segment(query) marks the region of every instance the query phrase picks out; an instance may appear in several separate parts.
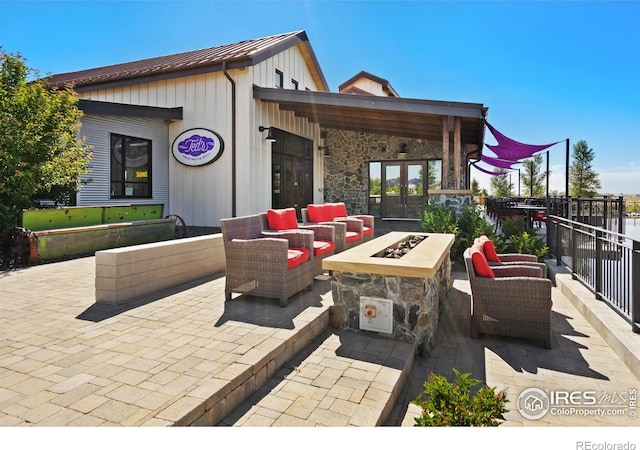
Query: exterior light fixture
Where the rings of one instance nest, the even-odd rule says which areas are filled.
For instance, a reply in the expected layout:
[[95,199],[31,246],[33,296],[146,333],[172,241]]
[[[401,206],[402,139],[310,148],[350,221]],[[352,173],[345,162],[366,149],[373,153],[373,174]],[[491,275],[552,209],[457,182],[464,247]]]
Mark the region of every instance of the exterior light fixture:
[[268,131],[268,133],[265,139],[268,141],[275,142],[276,140],[275,136],[273,134],[273,128],[269,127],[267,127],[259,126],[259,132]]
[[327,146],[318,146],[318,150],[321,151],[323,151],[323,157],[327,158],[331,156],[330,155],[329,150]]
[[402,158],[406,157],[407,153],[407,151],[406,147],[407,147],[406,143],[402,143],[399,151],[398,154],[399,157]]

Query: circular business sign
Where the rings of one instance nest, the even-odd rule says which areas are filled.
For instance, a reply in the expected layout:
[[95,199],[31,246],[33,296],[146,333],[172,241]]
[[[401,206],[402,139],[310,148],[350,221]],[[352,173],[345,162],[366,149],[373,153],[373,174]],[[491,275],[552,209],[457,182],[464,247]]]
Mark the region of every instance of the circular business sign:
[[213,131],[201,128],[194,128],[183,132],[177,136],[172,145],[172,152],[175,159],[182,164],[189,166],[200,166],[212,163],[218,159],[222,155],[224,148],[224,143],[220,135]]

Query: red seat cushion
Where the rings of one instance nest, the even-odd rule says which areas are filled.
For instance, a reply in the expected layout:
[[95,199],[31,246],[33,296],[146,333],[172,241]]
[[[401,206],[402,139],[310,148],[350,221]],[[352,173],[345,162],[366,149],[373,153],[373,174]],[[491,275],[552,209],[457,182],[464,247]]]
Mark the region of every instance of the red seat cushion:
[[346,234],[346,242],[353,242],[362,239],[362,235],[361,234],[357,232],[347,231]]
[[363,229],[363,234],[365,235],[369,235],[373,233],[373,229],[370,227],[364,226]]
[[313,244],[314,246],[314,256],[320,256],[335,250],[335,242],[332,241],[314,240]]
[[308,248],[288,248],[288,268],[291,269],[309,260],[310,252]]
[[479,237],[479,242],[482,246],[482,250],[487,260],[486,261],[499,263],[501,261],[497,253],[494,245],[492,241],[485,235]]
[[326,204],[329,205],[333,218],[340,217],[348,217],[346,206],[343,202],[338,202],[340,203],[330,203]]
[[280,209],[276,210],[272,209],[267,210],[267,217],[268,225],[271,230],[275,230],[279,231],[283,230],[298,229],[298,225],[297,221],[296,210],[293,208],[288,208],[284,209]]
[[495,278],[495,275],[488,263],[481,246],[478,244],[474,244],[470,250],[470,254],[474,270],[477,276],[482,277]]
[[325,204],[321,205],[308,204],[307,207],[307,212],[309,221],[315,223],[333,221],[333,215],[332,217],[330,206]]

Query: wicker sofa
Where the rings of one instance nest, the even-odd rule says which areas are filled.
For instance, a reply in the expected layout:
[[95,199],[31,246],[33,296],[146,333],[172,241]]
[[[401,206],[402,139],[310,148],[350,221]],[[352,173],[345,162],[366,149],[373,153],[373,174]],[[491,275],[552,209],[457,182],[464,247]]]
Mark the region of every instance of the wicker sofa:
[[304,225],[321,224],[332,225],[335,229],[337,253],[374,238],[374,217],[370,215],[355,215],[351,216],[347,215],[346,207],[344,203],[340,202],[338,203],[310,204],[305,208],[301,209],[302,220]]
[[464,251],[464,260],[472,292],[471,337],[475,339],[482,333],[541,340],[545,349],[550,349],[552,340],[552,319],[551,280],[541,277],[541,268],[524,265],[509,265],[490,267],[481,248],[475,245]]
[[281,306],[286,306],[290,297],[305,288],[312,291],[314,278],[313,246],[314,234],[312,230],[290,230],[282,233],[277,237],[263,235],[263,222],[260,214],[220,220],[225,251],[226,269],[225,299],[229,302],[233,293],[240,293],[271,298],[278,298]]

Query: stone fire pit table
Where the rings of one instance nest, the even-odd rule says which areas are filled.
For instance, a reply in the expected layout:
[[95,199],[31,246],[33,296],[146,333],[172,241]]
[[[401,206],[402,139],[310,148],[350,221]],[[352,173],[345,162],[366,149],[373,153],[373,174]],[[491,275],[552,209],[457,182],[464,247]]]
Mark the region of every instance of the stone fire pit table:
[[[334,305],[331,309],[331,322],[334,327],[374,333],[393,339],[414,344],[416,355],[425,356],[432,347],[442,304],[451,292],[451,275],[450,250],[454,240],[454,234],[403,232],[392,232],[322,260],[323,269],[333,272],[332,288]],[[381,257],[385,250],[397,247],[417,236],[426,236],[423,240],[398,259]]]

